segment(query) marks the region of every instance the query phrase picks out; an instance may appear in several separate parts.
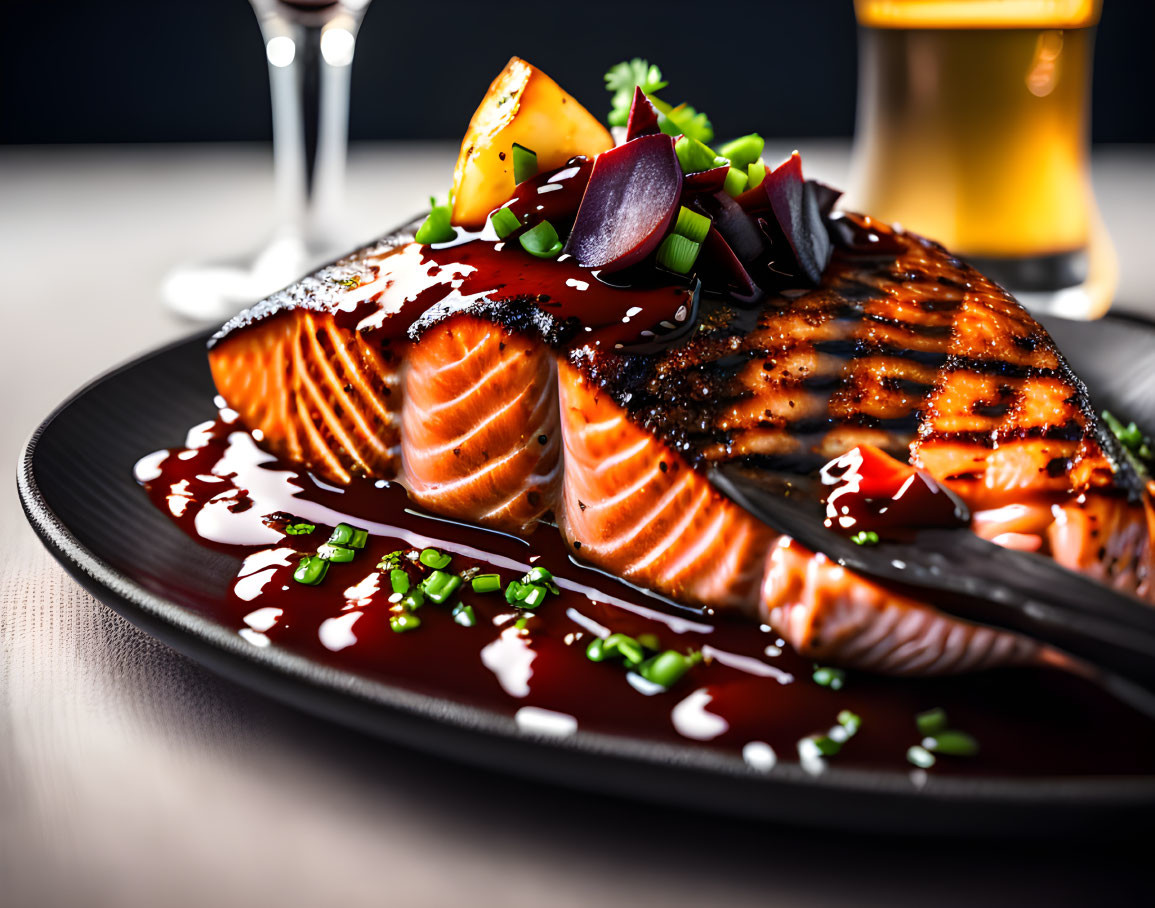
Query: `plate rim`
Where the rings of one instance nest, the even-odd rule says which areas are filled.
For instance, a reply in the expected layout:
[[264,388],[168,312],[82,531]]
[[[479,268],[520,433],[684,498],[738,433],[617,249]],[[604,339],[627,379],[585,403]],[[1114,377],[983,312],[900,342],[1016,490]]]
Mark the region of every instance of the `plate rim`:
[[[395,734],[363,718],[370,714],[420,725],[431,723],[458,736],[487,735],[508,749],[547,750],[546,763],[555,758],[613,760],[638,769],[663,769],[760,790],[769,798],[782,793],[805,797],[808,792],[879,799],[924,814],[936,807],[956,809],[964,805],[981,811],[1017,805],[1045,809],[1148,809],[1155,804],[1155,775],[1010,777],[930,776],[921,787],[912,782],[909,771],[830,767],[815,777],[793,762],[781,762],[769,773],[753,769],[738,757],[696,742],[679,745],[581,729],[563,739],[521,731],[512,716],[338,669],[277,647],[255,648],[224,626],[140,585],[86,548],[50,504],[35,475],[39,443],[63,414],[84,403],[90,392],[121,375],[211,336],[212,329],[198,330],[130,358],[98,374],[57,405],[29,436],[18,461],[17,486],[22,509],[39,539],[68,573],[101,602],[149,635],[229,680],[314,714],[417,749],[432,750],[449,759],[497,770],[491,761],[420,744],[399,728]],[[582,785],[531,760],[529,774],[555,783],[648,800],[668,800],[649,793],[591,780]],[[690,806],[766,819],[784,813],[741,804],[715,805],[691,798]],[[822,817],[789,816],[789,823],[829,825]],[[885,831],[885,827],[867,824],[866,828]]]

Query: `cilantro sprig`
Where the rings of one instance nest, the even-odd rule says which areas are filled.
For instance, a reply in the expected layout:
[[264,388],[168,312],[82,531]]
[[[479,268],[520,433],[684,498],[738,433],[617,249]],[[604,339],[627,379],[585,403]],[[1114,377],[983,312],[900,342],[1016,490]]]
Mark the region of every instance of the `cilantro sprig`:
[[635,87],[640,87],[659,112],[659,125],[663,132],[672,135],[685,135],[704,143],[712,142],[714,135],[712,124],[706,114],[685,103],[672,105],[657,97],[657,92],[668,86],[659,67],[642,58],[635,58],[614,65],[605,75],[606,88],[612,93],[611,108],[608,118],[609,125],[623,127],[627,125]]

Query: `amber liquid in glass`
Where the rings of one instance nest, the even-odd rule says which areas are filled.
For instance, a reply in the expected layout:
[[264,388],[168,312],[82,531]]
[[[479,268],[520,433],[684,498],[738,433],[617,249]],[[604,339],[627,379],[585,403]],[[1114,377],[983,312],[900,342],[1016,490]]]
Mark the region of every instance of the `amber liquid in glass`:
[[[1092,2],[952,2],[944,0],[859,0],[856,7],[861,25],[859,104],[851,201],[853,207],[936,239],[1022,295],[1081,287],[1091,295],[1074,314],[1092,317],[1107,307],[1114,288],[1112,252],[1098,220],[1090,185],[1088,151],[1090,74],[1097,4]],[[1094,246],[1106,243],[1105,251],[1096,263]]]

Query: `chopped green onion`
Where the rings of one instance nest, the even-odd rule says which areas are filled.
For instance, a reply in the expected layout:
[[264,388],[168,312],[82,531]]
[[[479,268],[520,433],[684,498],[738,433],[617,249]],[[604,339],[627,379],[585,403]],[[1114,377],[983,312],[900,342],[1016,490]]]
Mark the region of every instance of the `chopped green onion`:
[[924,736],[934,735],[946,730],[947,726],[947,713],[941,708],[936,708],[917,714],[915,720],[916,726],[920,734]]
[[451,555],[432,548],[427,548],[422,550],[419,556],[419,560],[421,564],[432,569],[439,570],[448,566],[452,559]]
[[384,556],[378,564],[377,568],[382,571],[395,569],[399,567],[401,558],[403,553],[399,551],[394,551]]
[[533,566],[527,573],[523,579],[523,582],[530,583],[543,583],[553,581],[553,576],[551,572],[545,568],[540,566]]
[[935,764],[936,760],[935,756],[923,747],[916,745],[909,748],[906,753],[906,758],[910,763],[919,768],[924,769],[930,768]]
[[683,654],[673,650],[667,650],[643,662],[638,668],[638,673],[647,680],[667,688],[672,686],[685,675],[691,666],[691,661]]
[[955,756],[972,756],[978,753],[979,747],[977,740],[972,736],[964,732],[953,730],[946,730],[934,734],[923,739],[922,746],[933,753]]
[[366,530],[354,527],[345,523],[340,523],[334,529],[328,541],[331,545],[338,545],[358,549],[364,548],[368,538],[368,534]]
[[294,571],[293,577],[296,582],[308,585],[318,585],[324,578],[328,570],[329,562],[317,555],[305,555],[300,561]]
[[817,684],[824,687],[828,687],[833,690],[838,690],[842,688],[845,680],[845,672],[841,669],[829,667],[816,667],[811,679]]
[[538,160],[535,152],[514,142],[512,146],[512,158],[515,184],[519,184],[536,175],[538,171]]
[[329,562],[342,563],[347,563],[353,561],[356,553],[353,549],[345,546],[327,543],[320,546],[317,552],[318,556]]
[[763,181],[766,175],[768,169],[763,161],[759,160],[750,164],[747,169],[748,179],[747,189],[752,189],[758,187]]
[[479,593],[489,593],[498,591],[501,587],[501,582],[500,575],[495,573],[489,574],[481,574],[472,578],[471,585],[473,591]]
[[431,199],[432,208],[429,214],[415,234],[415,240],[418,244],[425,245],[448,242],[456,238],[456,233],[451,224],[451,211],[448,205],[442,206],[438,205]]
[[678,234],[674,233],[667,236],[662,242],[657,251],[656,260],[659,265],[677,273],[684,274],[688,273],[695,263],[701,248],[700,244]]
[[848,710],[841,710],[837,716],[837,721],[846,731],[849,735],[853,735],[858,731],[861,726],[861,718],[856,714]]
[[465,627],[472,627],[476,625],[476,616],[472,606],[462,604],[458,604],[451,613],[456,623]]
[[492,213],[490,219],[496,233],[503,240],[520,228],[521,224],[516,215],[509,207],[503,207],[498,209]]
[[508,603],[513,604],[524,598],[526,594],[523,590],[523,585],[521,582],[514,580],[507,585],[505,591],[505,598]]
[[878,533],[874,531],[861,531],[851,536],[851,541],[860,546],[875,545],[879,543],[880,537]]
[[420,588],[413,588],[401,599],[400,606],[404,609],[410,611],[415,611],[421,608],[425,603],[425,596],[423,592]]
[[422,582],[422,591],[427,598],[437,604],[444,604],[463,585],[460,577],[440,570],[436,570]]
[[702,243],[707,235],[711,225],[711,219],[684,206],[680,206],[673,233],[687,238],[696,243]]
[[824,756],[833,756],[839,753],[842,747],[842,742],[836,740],[827,735],[813,735],[811,739],[819,753]]
[[403,633],[417,629],[421,624],[420,617],[408,612],[391,616],[389,620],[391,629],[396,633]]
[[285,526],[284,530],[287,535],[306,535],[315,531],[316,527],[314,524],[303,522],[298,522],[294,523],[290,523]]
[[408,575],[404,570],[398,569],[392,569],[390,572],[390,581],[393,592],[399,594],[403,595],[409,592],[410,586],[410,580]]
[[637,665],[645,659],[645,654],[640,644],[633,638],[621,633],[614,633],[605,639],[605,646],[607,650],[620,654],[628,665]]
[[604,638],[595,638],[587,645],[586,652],[586,657],[591,661],[596,662],[600,662],[605,660],[611,656],[612,652],[607,649]]
[[545,587],[537,584],[530,584],[522,587],[526,590],[526,594],[520,602],[521,607],[529,609],[537,608],[545,599],[548,593]]
[[661,650],[661,646],[660,641],[656,634],[648,633],[636,636],[637,641],[645,648],[652,651],[657,652]]
[[1151,440],[1145,436],[1136,423],[1132,421],[1125,427],[1120,420],[1108,411],[1103,411],[1102,415],[1105,422],[1122,445],[1132,454],[1141,461],[1150,461],[1155,460],[1155,454],[1151,447]]
[[684,135],[675,142],[675,151],[684,173],[694,173],[711,169],[716,166],[715,161],[716,156],[715,152],[702,142],[687,135]]
[[543,258],[555,258],[562,250],[563,246],[554,227],[547,221],[543,221],[521,234],[519,241],[523,249],[536,257]]
[[724,183],[724,191],[730,196],[735,197],[741,194],[746,189],[748,178],[746,171],[731,166],[727,172]]
[[728,158],[733,166],[744,171],[748,166],[759,159],[764,149],[764,140],[758,134],[754,133],[733,140],[723,145],[719,150],[720,155]]

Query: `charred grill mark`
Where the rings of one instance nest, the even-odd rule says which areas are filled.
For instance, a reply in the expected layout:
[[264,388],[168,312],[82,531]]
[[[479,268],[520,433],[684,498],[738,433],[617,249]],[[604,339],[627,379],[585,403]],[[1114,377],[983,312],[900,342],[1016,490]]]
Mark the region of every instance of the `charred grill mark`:
[[1074,420],[1069,420],[1065,423],[1057,426],[1014,426],[987,431],[973,431],[941,432],[930,430],[923,432],[922,444],[945,443],[991,449],[1019,441],[1034,440],[1042,440],[1064,442],[1079,442],[1086,436],[1086,430]]

